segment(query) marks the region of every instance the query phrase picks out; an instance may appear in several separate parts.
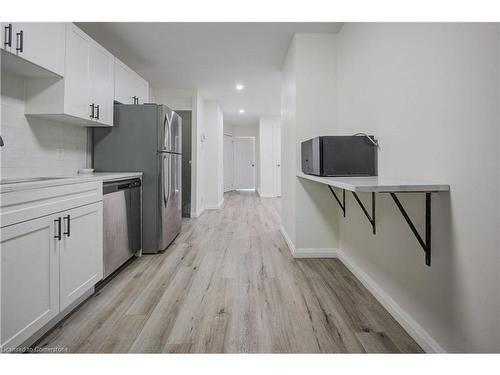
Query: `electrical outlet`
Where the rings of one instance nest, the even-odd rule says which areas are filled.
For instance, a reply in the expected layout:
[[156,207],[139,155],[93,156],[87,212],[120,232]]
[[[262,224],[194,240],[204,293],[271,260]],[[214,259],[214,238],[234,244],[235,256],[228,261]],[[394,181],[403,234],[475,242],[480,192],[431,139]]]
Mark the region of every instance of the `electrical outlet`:
[[64,159],[64,148],[57,148],[57,153],[56,160],[59,161],[63,161]]

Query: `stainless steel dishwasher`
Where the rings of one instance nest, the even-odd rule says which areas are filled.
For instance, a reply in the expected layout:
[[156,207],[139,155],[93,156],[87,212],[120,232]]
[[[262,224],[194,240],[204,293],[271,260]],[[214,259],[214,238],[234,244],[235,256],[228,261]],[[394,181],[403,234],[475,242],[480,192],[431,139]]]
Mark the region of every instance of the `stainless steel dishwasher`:
[[138,178],[126,180],[104,182],[103,187],[103,256],[104,278],[106,278],[142,249],[141,211],[141,180]]

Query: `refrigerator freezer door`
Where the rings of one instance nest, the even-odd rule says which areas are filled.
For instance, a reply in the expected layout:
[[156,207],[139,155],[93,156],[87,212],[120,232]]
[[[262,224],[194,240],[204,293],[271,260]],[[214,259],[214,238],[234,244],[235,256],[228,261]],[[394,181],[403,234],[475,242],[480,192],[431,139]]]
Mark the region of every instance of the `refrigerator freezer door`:
[[181,155],[166,153],[159,153],[161,170],[160,177],[160,205],[161,203],[159,225],[160,241],[159,246],[160,250],[165,249],[175,238],[180,233],[182,216],[181,209]]
[[182,152],[182,142],[181,138],[182,134],[182,121],[181,117],[167,107],[162,105],[162,130],[160,133],[160,140],[162,143],[159,151],[165,152],[180,153]]

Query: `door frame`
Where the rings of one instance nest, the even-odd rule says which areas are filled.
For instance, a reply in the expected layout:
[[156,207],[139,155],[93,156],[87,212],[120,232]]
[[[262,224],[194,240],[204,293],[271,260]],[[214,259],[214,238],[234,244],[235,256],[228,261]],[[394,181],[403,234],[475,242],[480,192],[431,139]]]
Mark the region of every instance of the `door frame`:
[[[235,190],[234,187],[234,138],[232,134],[228,134],[224,133],[223,135],[223,191],[224,193]],[[230,173],[232,178],[232,185],[230,189],[226,190],[225,181],[225,173],[224,173],[226,168],[225,165],[226,161],[225,156],[225,151],[224,146],[225,148],[225,142],[226,138],[224,137],[229,137],[231,141],[232,145],[232,153],[231,157],[232,161],[232,169]]]
[[[246,189],[238,189],[235,185],[235,191],[255,191],[257,190],[257,186],[256,159],[256,137],[254,136],[233,136],[233,150],[234,152],[234,140],[241,139],[248,139],[252,140],[253,144],[253,165],[254,163],[253,172],[253,180],[254,188]],[[234,177],[235,163],[235,156],[234,158],[235,153],[233,152],[233,182],[235,181]]]
[[[275,174],[274,179],[274,188],[276,197],[280,197],[282,188],[282,156],[281,152],[282,148],[281,140],[282,140],[281,128],[281,124],[273,124],[273,161]],[[277,149],[277,148],[279,148],[279,153]]]

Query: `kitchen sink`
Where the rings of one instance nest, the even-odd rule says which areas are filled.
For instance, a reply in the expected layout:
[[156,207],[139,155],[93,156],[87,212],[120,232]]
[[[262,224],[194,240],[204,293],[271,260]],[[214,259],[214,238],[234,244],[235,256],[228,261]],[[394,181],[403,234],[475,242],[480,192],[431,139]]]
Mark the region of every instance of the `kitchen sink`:
[[0,180],[0,184],[2,185],[7,184],[21,183],[30,182],[36,182],[41,181],[52,180],[68,178],[69,177],[31,177],[29,178],[9,178]]

